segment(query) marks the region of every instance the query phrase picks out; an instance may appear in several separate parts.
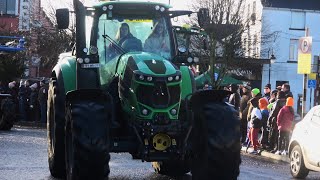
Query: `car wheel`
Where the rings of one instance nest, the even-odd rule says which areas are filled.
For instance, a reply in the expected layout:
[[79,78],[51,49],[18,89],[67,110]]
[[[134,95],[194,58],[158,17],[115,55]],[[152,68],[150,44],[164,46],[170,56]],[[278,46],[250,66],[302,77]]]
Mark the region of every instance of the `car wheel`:
[[293,149],[290,154],[290,171],[293,177],[296,178],[304,178],[308,175],[309,171],[305,166],[303,156],[301,149],[299,145],[296,145]]

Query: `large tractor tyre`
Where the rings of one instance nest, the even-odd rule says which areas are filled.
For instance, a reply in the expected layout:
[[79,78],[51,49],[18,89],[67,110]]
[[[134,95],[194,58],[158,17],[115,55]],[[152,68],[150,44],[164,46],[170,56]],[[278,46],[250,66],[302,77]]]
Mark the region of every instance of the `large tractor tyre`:
[[169,161],[157,162],[152,162],[152,167],[154,168],[155,172],[160,174],[165,175],[177,177],[185,175],[185,174],[190,172],[190,162],[187,160],[173,160]]
[[[200,99],[199,103],[192,103],[194,115],[193,130],[191,137],[192,154],[193,152],[191,172],[192,172],[192,180],[226,179],[231,180],[237,179],[240,172],[240,165],[241,161],[240,150],[240,121],[236,114],[235,110],[233,108],[217,99],[214,101],[208,101]],[[203,96],[202,98],[208,99],[208,96]]]
[[8,98],[6,98],[1,101],[0,125],[0,130],[10,130],[12,128],[16,117],[15,112],[15,105],[12,99]]
[[48,157],[49,169],[52,176],[57,178],[61,178],[65,177],[65,131],[64,132],[65,124],[65,93],[63,81],[62,77],[58,76],[57,78],[55,77],[52,78],[49,84],[48,94],[47,125],[47,129],[48,151]]
[[97,99],[95,100],[88,100],[77,98],[67,106],[66,113],[66,130],[66,162],[67,180],[84,180],[91,179],[100,180],[107,179],[110,171],[109,166],[110,155],[109,154],[109,128],[111,120],[111,113],[107,113],[112,109],[107,103]]
[[292,150],[290,154],[290,171],[293,177],[295,178],[299,178],[304,179],[309,174],[309,170],[306,167],[304,163],[304,158],[301,149],[299,145],[296,145]]

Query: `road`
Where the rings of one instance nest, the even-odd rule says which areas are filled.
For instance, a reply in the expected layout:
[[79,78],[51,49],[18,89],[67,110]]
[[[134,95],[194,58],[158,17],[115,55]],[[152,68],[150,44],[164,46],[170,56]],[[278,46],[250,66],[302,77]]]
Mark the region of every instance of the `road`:
[[[58,180],[50,176],[47,160],[47,150],[46,131],[42,129],[14,128],[13,130],[8,132],[0,131],[0,180]],[[115,180],[139,180],[143,179],[150,180],[174,180],[174,178],[155,174],[150,163],[143,163],[139,160],[132,160],[130,155],[126,153],[122,153],[118,154],[111,154],[110,166],[111,170],[110,179]],[[288,163],[278,162],[272,162],[261,157],[242,155],[241,173],[238,179],[243,180],[259,179],[264,180],[264,179],[279,180],[292,179],[288,167]],[[309,174],[308,179],[320,179],[320,173],[313,172]],[[184,177],[178,179],[191,180],[191,175],[188,174]]]

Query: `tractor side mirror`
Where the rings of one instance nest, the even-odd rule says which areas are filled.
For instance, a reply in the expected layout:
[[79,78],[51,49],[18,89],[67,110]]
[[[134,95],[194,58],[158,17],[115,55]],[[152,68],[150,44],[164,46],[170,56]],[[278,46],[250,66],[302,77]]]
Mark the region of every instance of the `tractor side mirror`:
[[63,8],[61,9],[57,9],[56,12],[56,16],[58,27],[58,29],[67,29],[69,26],[69,10],[67,8]]
[[209,24],[210,22],[209,9],[207,8],[200,8],[198,14],[197,12],[198,22],[199,26],[203,28]]

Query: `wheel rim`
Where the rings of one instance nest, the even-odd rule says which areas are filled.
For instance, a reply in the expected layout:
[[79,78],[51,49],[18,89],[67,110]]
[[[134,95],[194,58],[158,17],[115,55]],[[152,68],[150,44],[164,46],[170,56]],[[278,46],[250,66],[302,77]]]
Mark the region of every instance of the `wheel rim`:
[[301,154],[296,150],[295,150],[291,153],[290,160],[290,164],[291,170],[294,174],[298,174],[299,171],[301,166]]

